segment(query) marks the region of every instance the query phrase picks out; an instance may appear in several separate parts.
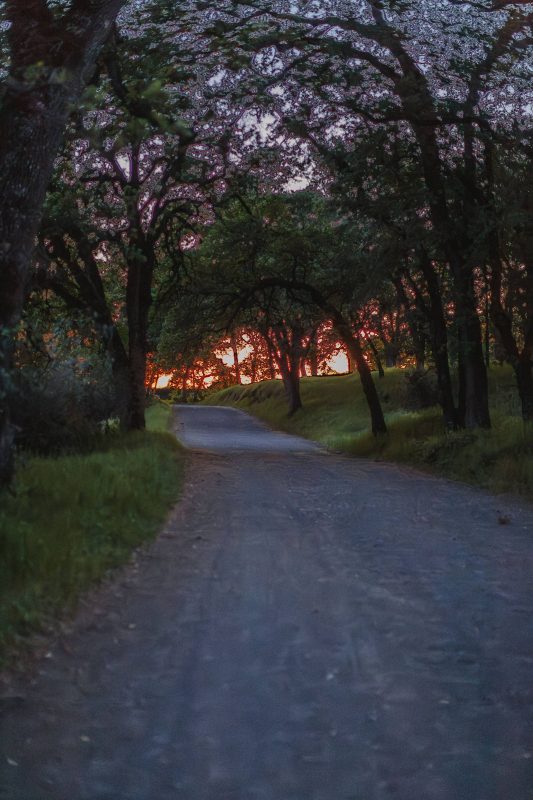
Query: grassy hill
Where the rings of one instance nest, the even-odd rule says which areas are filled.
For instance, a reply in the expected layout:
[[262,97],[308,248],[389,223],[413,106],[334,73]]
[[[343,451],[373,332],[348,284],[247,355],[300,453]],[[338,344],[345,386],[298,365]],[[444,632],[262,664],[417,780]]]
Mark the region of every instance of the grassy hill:
[[302,400],[305,408],[288,418],[283,387],[280,381],[266,381],[253,385],[232,387],[210,395],[204,403],[231,406],[250,412],[274,427],[313,439],[329,447],[357,456],[405,463],[485,487],[493,491],[510,491],[533,498],[533,425],[525,426],[522,421],[512,373],[508,367],[494,367],[489,374],[493,424],[492,431],[463,431],[446,434],[443,430],[440,411],[437,406],[415,410],[417,396],[409,385],[405,371],[398,369],[388,370],[383,379],[376,379],[389,429],[389,435],[376,438],[369,431],[369,414],[358,377],[354,375],[302,379]]

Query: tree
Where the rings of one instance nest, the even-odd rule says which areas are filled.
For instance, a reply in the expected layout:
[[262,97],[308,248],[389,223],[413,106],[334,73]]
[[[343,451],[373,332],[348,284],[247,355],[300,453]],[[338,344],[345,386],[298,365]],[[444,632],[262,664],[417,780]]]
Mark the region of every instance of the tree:
[[4,0],[3,22],[7,23],[8,70],[2,86],[0,125],[0,271],[0,486],[10,480],[13,468],[13,430],[10,424],[9,403],[14,335],[21,316],[29,274],[34,241],[39,227],[44,199],[69,116],[94,72],[98,55],[125,0],[74,0],[66,7],[52,6],[44,0],[31,0],[21,3],[16,0]]
[[[533,19],[530,3],[497,15],[481,13],[513,5],[508,3],[470,3],[463,9],[458,5],[450,21],[449,9],[412,0],[400,3],[369,0],[355,8],[334,0],[320,8],[287,11],[285,4],[245,3],[252,23],[231,26],[233,39],[245,54],[253,51],[253,64],[262,56],[275,66],[269,70],[262,84],[252,77],[256,91],[253,102],[267,102],[292,134],[310,142],[319,154],[330,153],[330,164],[336,162],[339,148],[356,150],[364,140],[385,135],[388,146],[397,136],[413,145],[425,193],[424,206],[411,209],[415,214],[426,214],[434,238],[431,255],[447,265],[453,284],[456,327],[459,333],[459,397],[457,423],[469,427],[489,427],[488,392],[477,303],[475,254],[479,248],[479,233],[493,239],[485,216],[483,141],[499,142],[522,147],[528,130],[526,102],[517,111],[517,122],[524,134],[510,137],[499,82],[510,77],[517,97],[530,79],[516,67],[531,45],[530,30]],[[471,46],[475,37],[485,44],[480,56]],[[470,223],[473,216],[479,224],[477,231]],[[518,379],[519,392],[523,392],[524,380]],[[365,186],[356,183],[354,193]]]
[[195,292],[201,291],[214,298],[221,318],[232,324],[239,318],[241,324],[255,326],[266,337],[286,387],[290,411],[299,408],[298,392],[301,361],[308,355],[318,323],[329,320],[345,345],[359,372],[371,415],[372,429],[375,434],[387,432],[380,402],[358,334],[349,315],[366,299],[367,279],[374,281],[376,275],[366,275],[360,253],[362,229],[339,218],[334,207],[319,196],[307,192],[284,195],[240,195],[228,201],[227,208],[218,211],[220,221],[209,229],[200,248],[192,280]]

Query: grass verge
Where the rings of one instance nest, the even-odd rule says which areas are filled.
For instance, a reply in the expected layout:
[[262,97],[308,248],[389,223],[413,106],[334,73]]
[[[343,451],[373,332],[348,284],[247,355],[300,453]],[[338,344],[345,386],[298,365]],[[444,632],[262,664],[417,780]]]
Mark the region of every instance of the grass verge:
[[230,405],[252,413],[274,427],[312,439],[333,448],[356,456],[409,464],[435,473],[481,486],[495,492],[511,492],[533,499],[533,425],[525,426],[520,417],[518,400],[511,371],[504,367],[491,369],[489,374],[493,429],[488,431],[444,433],[439,407],[415,411],[408,410],[409,399],[407,382],[403,370],[388,370],[383,380],[376,379],[389,430],[388,435],[375,438],[369,431],[369,415],[358,377],[353,375],[302,379],[301,389],[304,408],[292,417],[287,416],[285,396],[280,381],[267,381],[247,386],[234,386],[211,395],[204,402],[211,404]]
[[32,458],[18,469],[13,495],[3,494],[0,513],[0,663],[6,664],[8,653],[24,645],[27,636],[40,628],[44,620],[66,608],[73,607],[81,592],[111,569],[127,561],[132,549],[154,536],[180,493],[184,460],[182,448],[168,431],[171,409],[163,404],[158,404],[148,410],[146,431],[110,437],[100,449],[89,454],[47,458]]

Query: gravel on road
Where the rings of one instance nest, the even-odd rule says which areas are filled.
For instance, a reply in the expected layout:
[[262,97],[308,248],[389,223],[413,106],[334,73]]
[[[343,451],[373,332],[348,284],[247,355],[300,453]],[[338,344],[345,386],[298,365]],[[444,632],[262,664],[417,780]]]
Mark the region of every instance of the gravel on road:
[[410,470],[333,455],[302,439],[272,432],[244,413],[225,408],[179,406],[176,411],[176,432],[191,453],[184,496],[158,539],[112,582],[94,592],[67,634],[60,638],[33,676],[0,702],[0,799],[7,800],[533,800],[533,513],[530,507]]

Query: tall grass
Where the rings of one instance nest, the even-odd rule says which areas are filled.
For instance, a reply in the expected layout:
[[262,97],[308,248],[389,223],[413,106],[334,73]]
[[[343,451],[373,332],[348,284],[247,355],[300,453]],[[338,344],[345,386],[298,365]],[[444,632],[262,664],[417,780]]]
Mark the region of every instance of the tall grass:
[[489,380],[493,428],[489,431],[467,431],[448,433],[444,431],[439,407],[433,407],[419,411],[409,410],[407,384],[403,370],[388,370],[384,378],[376,381],[390,432],[386,436],[374,437],[369,430],[369,414],[358,378],[352,375],[302,379],[302,397],[304,408],[292,417],[288,418],[283,388],[280,381],[266,381],[250,386],[231,387],[210,396],[206,401],[213,404],[230,405],[249,411],[274,427],[319,441],[327,446],[356,456],[405,463],[496,491],[509,491],[533,498],[533,425],[525,426],[520,417],[520,405],[511,369],[504,367],[493,367],[489,373]]
[[148,431],[110,437],[98,451],[83,455],[71,455],[53,459],[33,458],[18,469],[13,495],[1,494],[0,523],[0,654],[29,633],[38,629],[44,618],[74,604],[82,591],[112,568],[126,561],[134,548],[155,534],[180,491],[183,467],[183,452],[173,436],[161,431],[168,430],[170,408],[158,404],[148,412]]

